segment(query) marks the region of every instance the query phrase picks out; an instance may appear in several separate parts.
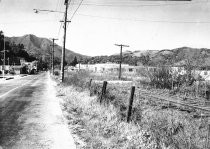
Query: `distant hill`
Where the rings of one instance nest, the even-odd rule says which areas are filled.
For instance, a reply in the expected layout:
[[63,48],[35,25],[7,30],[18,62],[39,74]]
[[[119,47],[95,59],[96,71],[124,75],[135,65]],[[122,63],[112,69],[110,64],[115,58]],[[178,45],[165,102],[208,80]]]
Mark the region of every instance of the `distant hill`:
[[163,63],[168,64],[166,63],[171,64],[169,63],[176,65],[183,64],[183,61],[190,60],[192,65],[199,66],[210,66],[210,60],[209,62],[210,56],[210,49],[202,48],[196,48],[184,47],[180,47],[182,48],[178,48],[170,50],[162,50],[158,52],[151,58],[153,62],[154,63],[158,63],[162,61]]
[[[14,42],[16,44],[23,44],[25,48],[25,51],[27,51],[29,55],[40,58],[45,59],[45,58],[50,56],[50,53],[52,48],[53,47],[49,46],[53,44],[52,41],[46,38],[41,38],[31,34],[30,34],[19,37],[7,37],[7,40],[12,43]],[[68,63],[72,61],[76,55],[77,59],[85,58],[89,57],[78,53],[76,53],[70,50],[66,49],[66,60]],[[55,58],[56,58],[60,59],[61,57],[62,47],[58,45],[56,46],[55,47]]]
[[[180,48],[173,49],[155,50],[149,50],[129,51],[125,51],[122,53],[123,57],[123,63],[124,63],[132,65],[141,65],[146,63],[151,66],[164,65],[183,65],[186,61],[187,59],[193,65],[202,67],[209,66],[210,66],[210,49],[202,48],[198,48],[182,47]],[[119,54],[118,52],[118,54],[114,54],[110,56],[99,56],[93,57],[87,62],[94,63],[104,63],[109,62],[118,63],[120,59]]]
[[[149,56],[149,59],[148,64],[154,66],[159,64],[162,65],[179,65],[183,64],[186,60],[190,60],[193,65],[206,66],[210,66],[210,49],[202,48],[201,48],[180,47],[180,48],[173,49],[153,50],[148,50],[128,51],[124,51],[123,54],[123,63],[126,63],[132,65],[136,65],[141,64],[142,60],[142,57],[147,56],[147,59]],[[23,44],[25,48],[25,49],[29,54],[30,55],[38,58],[42,58],[42,60],[47,59],[49,60],[51,49],[52,41],[46,38],[41,38],[31,34],[30,34],[19,37],[7,37],[6,41],[7,40],[12,43],[19,44]],[[83,63],[102,63],[111,62],[118,63],[120,60],[119,54],[120,53],[109,56],[100,56],[90,57],[77,53],[74,52],[70,50],[66,49],[66,59],[67,63],[69,63],[73,60],[75,56],[79,59],[83,59]],[[61,55],[62,47],[58,45],[56,46],[55,47],[55,58],[60,59]]]

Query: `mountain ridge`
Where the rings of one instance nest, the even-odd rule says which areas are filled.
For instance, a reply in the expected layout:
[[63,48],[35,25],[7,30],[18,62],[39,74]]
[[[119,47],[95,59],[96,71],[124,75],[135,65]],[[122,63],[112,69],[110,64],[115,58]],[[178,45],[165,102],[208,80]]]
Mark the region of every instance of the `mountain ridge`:
[[[30,55],[37,57],[48,57],[50,56],[52,47],[50,46],[54,43],[52,41],[46,38],[42,37],[38,37],[35,35],[31,34],[27,34],[22,36],[17,36],[7,37],[6,41],[7,40],[11,43],[19,44],[23,44],[25,48],[25,52],[26,50],[29,54]],[[75,56],[79,59],[81,59],[89,57],[89,56],[84,55],[80,54],[68,49],[65,50],[66,59],[67,63],[69,63],[73,60]],[[56,44],[55,43],[54,52],[55,58],[61,59],[62,47]]]
[[[155,50],[147,50],[123,51],[122,54],[122,63],[133,65],[146,65],[150,66],[165,65],[178,65],[182,64],[183,66],[183,62],[189,62],[196,67],[210,67],[210,49],[204,48],[194,48],[183,46],[183,47],[171,49]],[[88,62],[92,64],[97,63],[104,63],[108,62],[119,63],[120,59],[120,54],[118,53],[119,54],[115,54],[108,56],[97,56],[92,58],[87,61]]]

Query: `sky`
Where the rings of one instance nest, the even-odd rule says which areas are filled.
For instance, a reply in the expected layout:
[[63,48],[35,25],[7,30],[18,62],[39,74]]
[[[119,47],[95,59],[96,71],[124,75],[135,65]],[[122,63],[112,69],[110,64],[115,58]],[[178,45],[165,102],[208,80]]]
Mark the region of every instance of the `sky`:
[[[168,1],[148,0],[144,1],[138,0],[83,0],[81,5],[77,11],[77,9],[81,1],[82,0],[71,0],[68,10],[68,19],[72,21],[68,24],[67,33],[66,48],[78,53],[91,56],[104,55],[109,55],[119,53],[120,49],[113,44],[125,44],[130,46],[123,48],[124,51],[128,50],[132,51],[141,50],[154,50],[169,49],[187,46],[197,48],[210,48],[210,0],[176,1]],[[62,46],[63,44],[63,24],[59,22],[63,19],[63,13],[56,13],[40,11],[38,14],[34,13],[33,9],[65,11],[64,0],[0,0],[0,30],[2,30],[6,36],[22,36],[26,34],[33,34],[39,37],[52,38],[56,38],[60,39],[56,43]],[[76,11],[75,15],[72,14]]]

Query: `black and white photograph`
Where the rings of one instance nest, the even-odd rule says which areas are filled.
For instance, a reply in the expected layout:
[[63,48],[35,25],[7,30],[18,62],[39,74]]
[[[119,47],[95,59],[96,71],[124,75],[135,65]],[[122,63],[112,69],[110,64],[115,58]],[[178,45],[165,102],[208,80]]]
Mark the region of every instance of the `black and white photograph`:
[[210,0],[0,0],[0,149],[210,149]]

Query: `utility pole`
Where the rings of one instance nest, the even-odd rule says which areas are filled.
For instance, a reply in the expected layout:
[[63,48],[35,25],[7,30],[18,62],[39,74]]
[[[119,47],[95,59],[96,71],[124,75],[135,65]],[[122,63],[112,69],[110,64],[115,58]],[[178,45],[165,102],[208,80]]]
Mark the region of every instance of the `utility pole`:
[[52,38],[53,44],[52,46],[51,44],[52,48],[52,69],[51,67],[52,71],[53,76],[54,74],[54,48],[56,45],[55,44],[55,40],[59,40],[58,39]]
[[[61,76],[60,81],[63,82],[64,80],[64,70],[65,56],[65,50],[66,36],[66,31],[67,27],[66,23],[70,21],[67,21],[67,17],[68,5],[68,0],[65,0],[64,5],[66,6],[65,11],[65,12],[64,16],[65,14],[64,19],[64,35],[63,39],[64,37],[63,42],[62,54],[61,63]],[[62,20],[61,22],[63,22]]]
[[4,55],[3,68],[3,78],[5,74],[5,51],[6,53],[5,46],[5,34],[4,36]]
[[5,59],[6,55],[5,56],[6,53],[5,52],[9,50],[6,50],[5,41],[5,34],[4,37],[4,45],[3,49],[4,47],[3,51],[0,52],[3,52],[4,56],[3,57],[3,65],[2,72],[4,78],[5,72],[5,61],[6,57]]
[[121,45],[117,44],[114,44],[117,46],[120,46],[120,59],[119,72],[119,77],[117,78],[121,79],[121,70],[122,56],[122,48],[125,47],[130,47],[128,45],[124,45],[120,44]]

